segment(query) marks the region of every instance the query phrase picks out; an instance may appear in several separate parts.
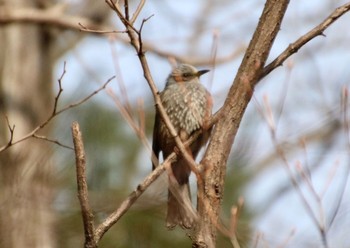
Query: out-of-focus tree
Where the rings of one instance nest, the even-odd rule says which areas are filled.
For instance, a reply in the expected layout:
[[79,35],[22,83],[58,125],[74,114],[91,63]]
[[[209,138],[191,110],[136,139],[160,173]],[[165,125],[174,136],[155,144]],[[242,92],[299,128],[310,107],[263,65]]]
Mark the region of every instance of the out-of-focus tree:
[[[1,129],[0,135],[1,147],[11,140],[9,126],[14,127],[12,141],[16,141],[29,133],[51,115],[54,102],[53,85],[55,81],[53,77],[53,69],[57,60],[63,53],[72,48],[84,36],[76,32],[71,32],[49,22],[48,18],[59,22],[60,17],[68,13],[76,15],[78,20],[79,18],[86,19],[97,24],[103,22],[107,17],[108,12],[101,1],[87,1],[74,6],[64,2],[35,0],[5,0],[0,2],[0,47],[0,89]],[[29,139],[0,153],[0,182],[1,186],[0,209],[0,247],[56,247],[54,228],[57,218],[52,206],[56,190],[54,162],[52,150],[45,142],[35,139]],[[40,131],[38,135],[50,137],[51,125]]]

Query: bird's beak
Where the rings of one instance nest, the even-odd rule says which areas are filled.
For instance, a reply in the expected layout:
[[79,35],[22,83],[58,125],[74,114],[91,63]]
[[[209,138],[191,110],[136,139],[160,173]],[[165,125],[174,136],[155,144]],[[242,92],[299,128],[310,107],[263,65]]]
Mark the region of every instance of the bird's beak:
[[210,71],[208,70],[201,70],[197,72],[197,76],[199,77],[204,74]]

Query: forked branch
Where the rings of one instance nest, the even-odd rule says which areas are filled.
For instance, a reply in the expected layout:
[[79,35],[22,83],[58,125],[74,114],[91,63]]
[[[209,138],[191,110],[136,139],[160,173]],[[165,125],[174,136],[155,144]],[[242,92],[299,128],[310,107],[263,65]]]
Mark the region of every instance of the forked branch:
[[64,145],[60,142],[43,136],[38,135],[38,132],[48,125],[55,117],[68,110],[78,106],[82,104],[87,101],[95,95],[106,88],[106,87],[114,78],[114,76],[108,79],[101,87],[94,91],[84,98],[74,103],[68,105],[59,110],[57,108],[60,97],[63,90],[61,83],[66,72],[66,63],[64,63],[63,71],[58,81],[59,89],[54,101],[53,109],[51,115],[47,119],[37,126],[31,131],[17,140],[14,140],[14,136],[15,126],[11,127],[8,117],[6,117],[8,128],[10,133],[10,137],[8,143],[0,148],[0,153],[5,150],[12,146],[24,141],[30,138],[35,138],[40,139],[54,143],[65,148],[74,149],[68,145]]

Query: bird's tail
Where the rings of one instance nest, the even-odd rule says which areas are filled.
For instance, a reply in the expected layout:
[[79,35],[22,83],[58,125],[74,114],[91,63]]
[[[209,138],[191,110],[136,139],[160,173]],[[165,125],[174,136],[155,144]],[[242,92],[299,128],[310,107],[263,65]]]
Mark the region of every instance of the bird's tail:
[[172,165],[172,172],[169,176],[168,206],[166,224],[168,229],[173,229],[177,225],[183,228],[187,229],[191,228],[193,224],[196,217],[196,212],[192,205],[190,193],[189,180],[190,169],[183,159],[179,159],[181,160],[176,162]]

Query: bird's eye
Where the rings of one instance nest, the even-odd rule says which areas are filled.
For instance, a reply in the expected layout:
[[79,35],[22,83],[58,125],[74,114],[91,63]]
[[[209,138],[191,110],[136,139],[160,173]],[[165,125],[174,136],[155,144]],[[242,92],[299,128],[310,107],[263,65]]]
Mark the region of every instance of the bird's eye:
[[189,73],[184,73],[183,76],[186,77],[190,77],[192,75]]

